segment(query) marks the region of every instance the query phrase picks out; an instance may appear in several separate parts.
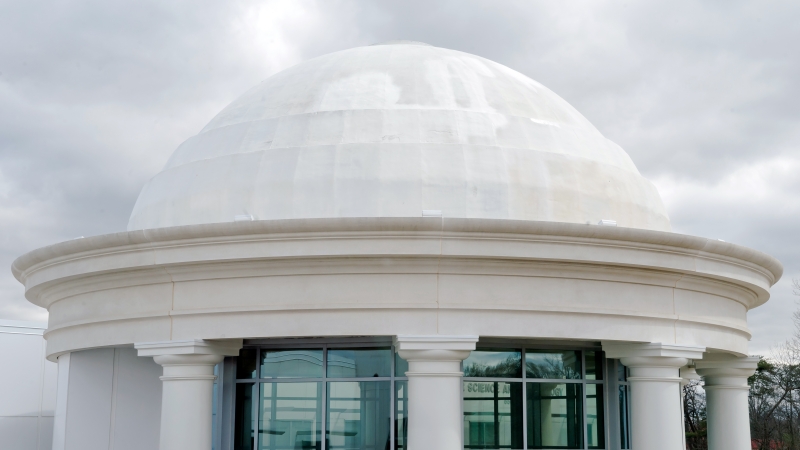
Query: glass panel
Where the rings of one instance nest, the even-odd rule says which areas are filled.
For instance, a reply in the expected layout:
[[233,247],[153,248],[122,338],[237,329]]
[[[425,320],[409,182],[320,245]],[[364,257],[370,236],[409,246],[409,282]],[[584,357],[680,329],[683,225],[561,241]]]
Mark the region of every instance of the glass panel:
[[576,351],[534,350],[526,350],[526,376],[529,378],[552,379],[581,379],[581,369],[580,360]]
[[238,383],[236,387],[235,412],[234,439],[234,450],[253,450],[254,442],[254,436],[253,427],[254,423],[253,414],[253,400],[255,392],[255,384],[247,383]]
[[527,383],[527,415],[528,449],[557,448],[566,448],[570,449],[583,448],[582,403],[581,383]]
[[395,384],[396,407],[395,432],[395,449],[406,449],[408,420],[408,381],[396,381]]
[[241,349],[238,357],[237,358],[237,362],[236,379],[253,379],[257,377],[256,372],[257,367],[256,356],[257,352],[256,349]]
[[321,432],[322,382],[309,382],[307,383],[262,383],[259,410],[259,450],[267,449],[271,450],[286,449],[321,449],[321,443],[320,436]]
[[586,379],[591,380],[603,380],[602,361],[603,353],[599,351],[584,351],[586,368],[585,371]]
[[627,386],[619,386],[619,411],[620,435],[621,449],[630,449],[628,413],[628,407]]
[[603,409],[603,392],[601,384],[586,384],[586,406],[587,434],[586,438],[588,443],[588,448],[593,449],[600,449],[605,448],[604,424]]
[[474,350],[463,363],[464,373],[464,377],[492,377],[515,378],[521,378],[521,350],[498,349]]
[[390,348],[374,348],[370,349],[350,349],[328,350],[328,359],[327,376],[336,378],[345,377],[387,377],[391,376],[391,360],[392,356]]
[[403,359],[396,352],[395,357],[395,377],[406,377],[405,373],[409,370],[407,361]]
[[464,405],[464,449],[498,449],[502,448],[519,449],[523,446],[522,382],[485,382],[465,381],[463,385]]
[[626,381],[627,379],[626,367],[620,362],[622,361],[617,360],[617,377],[618,381]]
[[324,375],[322,369],[323,363],[323,357],[322,350],[303,350],[299,349],[282,351],[262,350],[261,355],[261,378],[320,378]]
[[328,422],[327,431],[328,437],[326,448],[333,450],[337,449],[358,450],[384,450],[390,448],[390,381],[372,381],[370,382],[330,382],[328,390]]

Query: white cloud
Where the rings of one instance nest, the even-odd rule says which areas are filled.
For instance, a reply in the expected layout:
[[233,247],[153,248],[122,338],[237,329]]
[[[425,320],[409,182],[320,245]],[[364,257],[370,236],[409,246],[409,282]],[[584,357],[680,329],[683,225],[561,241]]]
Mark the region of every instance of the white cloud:
[[[169,2],[84,0],[66,3],[34,0],[23,2],[4,1],[0,24],[0,265],[9,266],[14,258],[31,249],[70,238],[123,230],[141,185],[157,172],[180,142],[199,131],[225,105],[267,76],[302,60],[341,49],[393,39],[412,39],[472,53],[503,63],[543,83],[570,102],[610,138],[627,150],[644,175],[653,179],[665,199],[675,230],[750,246],[778,257],[786,266],[786,276],[774,289],[773,300],[749,316],[757,352],[783,340],[792,329],[788,313],[795,308],[788,279],[800,275],[800,83],[800,47],[786,44],[800,41],[800,29],[794,22],[800,11],[798,2],[628,2],[592,1],[552,2],[507,0],[501,4],[469,0],[363,2],[342,0],[241,1],[179,0]],[[22,299],[23,289],[7,271],[0,278],[0,318],[39,319],[44,315]]]

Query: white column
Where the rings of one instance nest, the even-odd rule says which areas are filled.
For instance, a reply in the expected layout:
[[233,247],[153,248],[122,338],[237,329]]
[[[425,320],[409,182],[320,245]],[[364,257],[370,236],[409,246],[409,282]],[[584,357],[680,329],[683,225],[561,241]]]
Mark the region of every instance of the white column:
[[163,381],[159,450],[210,450],[212,443],[212,401],[214,376],[213,371],[215,365],[223,360],[225,356],[236,356],[242,345],[242,340],[211,341],[194,340],[145,343],[135,344],[139,357],[153,357],[154,361],[163,367],[163,376],[159,378]]
[[602,343],[607,358],[620,359],[622,363],[629,368],[629,373],[631,420],[631,446],[633,450],[684,450],[685,437],[683,433],[683,422],[681,398],[681,385],[680,368],[687,365],[689,359],[701,359],[705,348],[672,345],[656,343],[634,344]]
[[746,357],[738,358],[720,354],[708,354],[704,360],[696,362],[696,369],[698,374],[703,377],[706,394],[706,400],[708,427],[708,438],[709,450],[749,450],[751,446],[748,398],[749,389],[747,378],[753,375],[756,369],[759,358],[755,357]]
[[461,363],[474,350],[478,340],[478,336],[396,336],[395,343],[399,356],[409,362],[408,380],[408,449],[413,450],[462,450],[463,444],[462,379]]

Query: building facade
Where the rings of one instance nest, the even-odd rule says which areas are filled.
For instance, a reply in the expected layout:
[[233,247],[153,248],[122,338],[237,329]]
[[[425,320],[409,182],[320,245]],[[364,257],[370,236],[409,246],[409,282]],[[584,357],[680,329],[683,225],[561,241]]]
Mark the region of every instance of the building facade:
[[179,146],[163,170],[142,189],[125,232],[71,241],[32,251],[12,266],[30,301],[48,309],[47,356],[60,367],[53,449],[433,449],[683,449],[680,382],[694,372],[706,379],[710,446],[717,450],[750,448],[746,379],[755,369],[756,360],[747,356],[747,311],[768,301],[770,288],[783,273],[780,263],[768,255],[730,243],[673,233],[657,190],[638,171],[626,153],[604,137],[570,105],[543,86],[508,68],[470,54],[403,41],[347,50],[312,59],[271,77],[226,107],[200,133]]
[[45,359],[45,341],[42,336],[47,324],[25,321],[0,320],[0,361],[5,362],[1,365],[0,376],[0,448],[20,450],[48,450],[52,448],[52,436],[55,412],[57,365]]

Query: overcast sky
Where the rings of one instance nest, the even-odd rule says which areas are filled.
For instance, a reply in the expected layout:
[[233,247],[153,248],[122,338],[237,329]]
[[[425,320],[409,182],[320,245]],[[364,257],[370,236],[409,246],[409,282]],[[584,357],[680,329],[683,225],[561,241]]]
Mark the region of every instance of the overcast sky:
[[47,312],[25,302],[22,287],[7,270],[16,257],[35,248],[76,237],[123,231],[141,186],[160,169],[180,142],[197,133],[218,111],[260,80],[299,62],[328,52],[394,39],[409,39],[480,55],[513,68],[548,86],[578,109],[608,137],[626,149],[642,173],[659,187],[676,232],[721,239],[762,250],[782,260],[786,275],[773,289],[771,302],[751,312],[752,353],[763,353],[792,333],[791,314],[796,307],[790,279],[800,277],[800,45],[800,2],[563,1],[258,1],[0,1],[0,267],[0,319],[46,320]]

